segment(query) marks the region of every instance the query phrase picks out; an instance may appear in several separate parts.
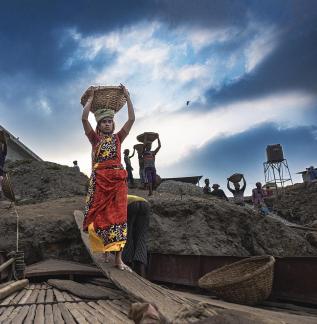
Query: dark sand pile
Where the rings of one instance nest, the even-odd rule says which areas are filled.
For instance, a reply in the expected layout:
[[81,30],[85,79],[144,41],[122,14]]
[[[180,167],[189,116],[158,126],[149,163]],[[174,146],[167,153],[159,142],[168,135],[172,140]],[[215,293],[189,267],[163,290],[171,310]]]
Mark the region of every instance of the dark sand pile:
[[59,165],[55,163],[24,160],[22,161],[11,162],[6,165],[6,169],[10,176],[14,191],[19,204],[24,204],[41,202],[50,199],[64,198],[79,195],[83,195],[86,193],[88,178],[82,173],[71,167]]
[[274,201],[274,210],[281,216],[291,222],[303,225],[312,223],[317,220],[317,182],[305,184],[303,183],[287,187],[283,195]]
[[[223,255],[243,256],[265,254],[271,254],[277,256],[306,256],[317,255],[317,249],[312,240],[307,240],[303,232],[288,227],[277,220],[260,217],[249,207],[240,207],[233,204],[213,197],[200,195],[200,189],[194,186],[190,188],[189,184],[169,183],[154,193],[153,197],[147,198],[147,191],[136,189],[130,189],[129,193],[139,195],[148,199],[152,211],[150,221],[149,239],[148,243],[150,252],[178,254]],[[17,206],[20,217],[20,248],[25,251],[27,263],[31,263],[52,257],[85,262],[90,260],[82,242],[72,214],[75,209],[83,209],[86,189],[87,177],[71,168],[48,162],[17,162],[8,165],[7,169],[10,171],[16,195],[20,196],[20,202],[26,202],[30,204]],[[15,249],[16,235],[16,219],[13,209],[6,209],[8,202],[0,201],[0,250],[10,251]]]

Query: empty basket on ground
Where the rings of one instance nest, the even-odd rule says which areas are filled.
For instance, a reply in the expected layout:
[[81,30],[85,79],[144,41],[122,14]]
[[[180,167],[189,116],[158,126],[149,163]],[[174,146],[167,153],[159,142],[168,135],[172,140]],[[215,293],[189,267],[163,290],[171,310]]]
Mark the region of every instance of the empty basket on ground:
[[198,283],[199,287],[211,290],[215,295],[224,300],[230,302],[249,305],[253,305],[262,302],[270,295],[272,288],[274,266],[275,260],[273,256],[259,256],[246,259],[224,266],[209,273],[200,278]]
[[140,142],[144,143],[148,142],[152,142],[158,138],[158,134],[153,132],[144,132],[144,133],[137,136],[137,140]]
[[[106,108],[111,109],[117,112],[125,105],[126,101],[122,88],[119,86],[94,86],[94,98],[93,98],[91,111],[94,112],[98,109],[102,108]],[[84,107],[89,97],[90,91],[89,93],[89,87],[85,92],[81,98],[81,103]]]
[[237,183],[241,181],[243,176],[243,175],[239,173],[236,173],[232,175],[228,178],[230,182],[231,181],[233,183]]

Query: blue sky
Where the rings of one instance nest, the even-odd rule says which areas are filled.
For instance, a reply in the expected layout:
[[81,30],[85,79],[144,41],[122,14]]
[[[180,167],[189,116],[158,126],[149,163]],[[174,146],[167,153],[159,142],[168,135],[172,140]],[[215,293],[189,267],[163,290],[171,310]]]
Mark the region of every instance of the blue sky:
[[[266,144],[282,143],[294,180],[301,180],[295,173],[316,162],[317,120],[317,3],[313,1],[255,1],[150,0],[146,1],[12,1],[2,4],[0,15],[0,86],[2,90],[0,98],[0,124],[17,136],[43,159],[69,165],[76,158],[85,173],[89,174],[90,146],[82,131],[80,96],[89,85],[116,85],[123,82],[128,88],[136,110],[136,122],[122,149],[131,148],[136,142],[136,135],[145,131],[160,132],[162,148],[157,158],[158,173],[164,177],[202,175],[224,186],[226,177],[235,171],[245,172],[250,188],[258,180],[263,181],[262,163],[265,159]],[[117,129],[124,123],[127,113],[125,108],[117,114]],[[137,159],[131,161],[137,171]],[[186,106],[186,100],[192,101]]]

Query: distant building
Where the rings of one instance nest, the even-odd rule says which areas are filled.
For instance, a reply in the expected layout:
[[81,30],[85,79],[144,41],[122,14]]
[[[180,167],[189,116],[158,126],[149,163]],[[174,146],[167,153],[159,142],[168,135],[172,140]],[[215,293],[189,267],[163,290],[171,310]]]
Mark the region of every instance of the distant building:
[[42,159],[33,152],[27,147],[17,138],[2,126],[0,124],[0,131],[4,132],[5,135],[7,140],[7,155],[6,159],[9,160],[13,161],[20,160],[31,160],[42,161]]

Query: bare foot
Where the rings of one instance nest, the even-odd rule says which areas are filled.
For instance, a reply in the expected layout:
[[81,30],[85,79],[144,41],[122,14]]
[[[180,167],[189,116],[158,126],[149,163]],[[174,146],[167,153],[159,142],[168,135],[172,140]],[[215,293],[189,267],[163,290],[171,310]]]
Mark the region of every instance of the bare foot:
[[132,270],[132,269],[123,263],[119,264],[115,264],[115,267],[122,271],[134,272]]
[[104,261],[105,263],[109,263],[110,261],[110,257],[108,252],[105,252],[104,255]]

